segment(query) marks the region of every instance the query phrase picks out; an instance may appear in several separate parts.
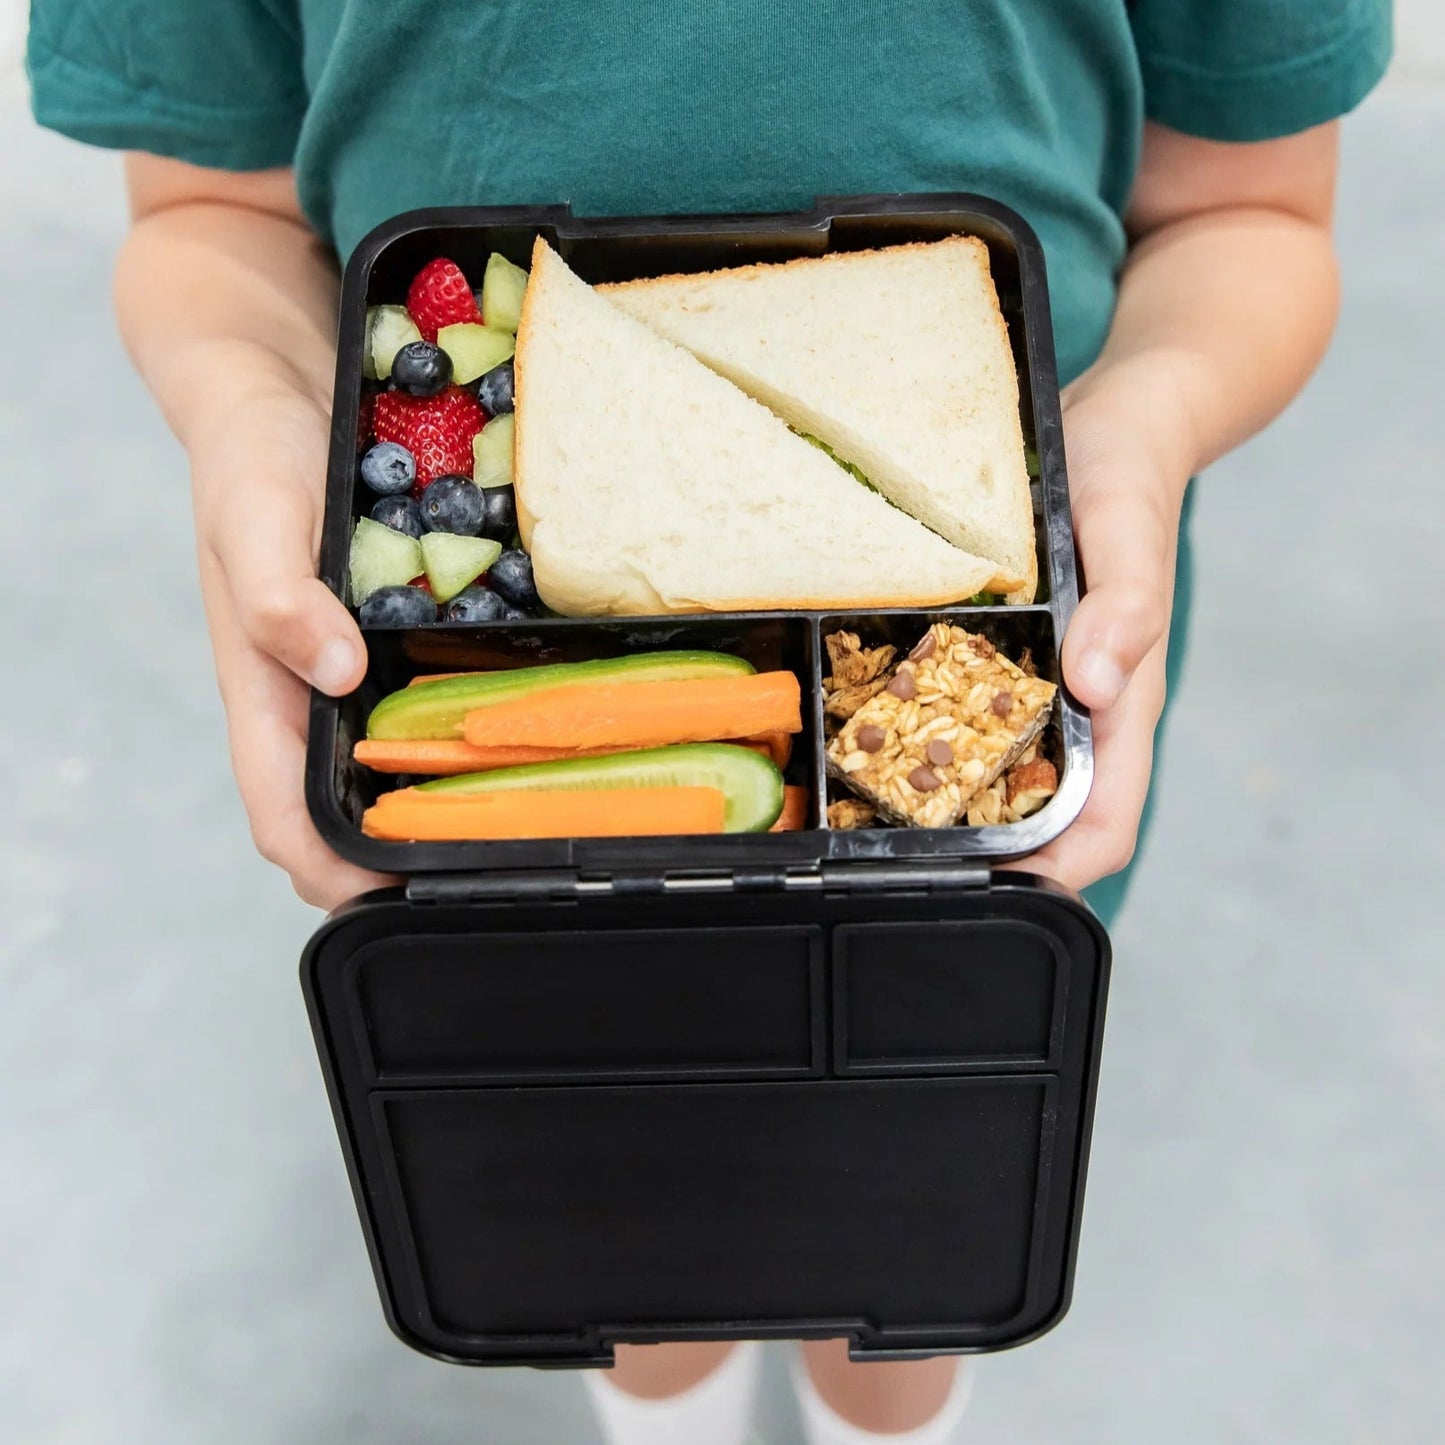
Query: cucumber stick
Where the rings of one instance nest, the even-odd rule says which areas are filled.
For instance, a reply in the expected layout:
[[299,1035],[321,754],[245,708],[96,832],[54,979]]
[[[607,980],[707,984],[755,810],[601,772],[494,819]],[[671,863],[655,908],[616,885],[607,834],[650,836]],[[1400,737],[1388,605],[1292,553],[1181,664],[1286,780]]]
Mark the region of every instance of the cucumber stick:
[[748,749],[721,743],[693,743],[593,758],[570,759],[439,779],[419,786],[419,792],[472,795],[508,790],[602,790],[613,788],[678,787],[711,787],[721,789],[725,799],[724,832],[766,832],[780,816],[784,798],[782,775],[772,761]]

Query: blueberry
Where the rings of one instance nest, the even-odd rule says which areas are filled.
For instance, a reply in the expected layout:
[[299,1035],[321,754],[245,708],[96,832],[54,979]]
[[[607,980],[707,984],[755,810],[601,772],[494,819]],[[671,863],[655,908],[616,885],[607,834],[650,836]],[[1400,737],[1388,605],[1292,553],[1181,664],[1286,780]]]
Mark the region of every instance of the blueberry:
[[420,506],[423,528],[430,532],[445,532],[469,536],[479,536],[485,513],[484,493],[471,481],[461,475],[449,474],[436,478],[422,492]]
[[528,621],[535,620],[532,614],[526,610],[508,605],[503,615],[503,620],[510,621]]
[[416,479],[415,459],[409,450],[398,443],[388,441],[375,444],[364,455],[360,464],[361,479],[373,492],[382,495],[393,495],[409,491]]
[[479,381],[477,395],[479,403],[490,417],[514,411],[514,361],[509,358],[482,376]]
[[446,608],[445,617],[448,622],[460,622],[464,623],[494,621],[504,618],[509,610],[508,606],[498,594],[483,586],[471,586],[453,598]]
[[516,515],[514,491],[511,486],[481,488],[484,510],[480,536],[506,544],[516,533]]
[[451,382],[453,369],[450,356],[436,345],[423,341],[407,343],[398,350],[392,364],[391,377],[397,388],[412,395],[423,397],[437,395]]
[[512,606],[523,610],[538,607],[540,600],[535,586],[532,559],[523,551],[514,549],[503,552],[489,570],[488,576],[491,586]]
[[398,495],[378,498],[370,513],[372,519],[392,529],[419,540],[424,530],[420,508],[413,497]]
[[361,603],[359,614],[361,625],[369,627],[410,627],[435,622],[437,618],[436,604],[429,592],[420,587],[403,585],[383,587],[373,592]]

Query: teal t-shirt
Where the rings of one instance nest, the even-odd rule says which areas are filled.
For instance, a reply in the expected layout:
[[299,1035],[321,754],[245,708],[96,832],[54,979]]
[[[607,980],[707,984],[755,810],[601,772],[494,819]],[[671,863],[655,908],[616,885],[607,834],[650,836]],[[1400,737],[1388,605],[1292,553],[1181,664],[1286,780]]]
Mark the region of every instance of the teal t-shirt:
[[1125,241],[1122,223],[1146,114],[1182,131],[1232,141],[1294,132],[1348,111],[1381,75],[1391,46],[1389,0],[530,0],[33,0],[28,62],[38,120],[87,143],[149,151],[223,169],[295,165],[306,215],[344,256],[376,222],[419,205],[569,202],[579,214],[797,210],[821,194],[977,190],[1017,208],[1041,235],[1050,272],[1061,375],[1068,380],[1096,355],[1106,333]]
[[[428,205],[570,203],[578,215],[806,209],[818,195],[975,190],[1019,210],[1039,233],[1046,256],[1062,380],[1072,379],[1097,355],[1109,326],[1126,239],[1122,219],[1137,165],[1145,117],[1208,139],[1248,142],[1296,132],[1348,112],[1382,75],[1391,49],[1390,0],[530,0],[33,0],[27,63],[39,122],[90,144],[141,150],[228,170],[294,165],[305,213],[344,258],[371,227],[403,210]],[[1186,639],[1191,576],[1186,507],[1169,655],[1171,693]],[[1118,911],[1125,874],[1088,891],[1106,922]]]

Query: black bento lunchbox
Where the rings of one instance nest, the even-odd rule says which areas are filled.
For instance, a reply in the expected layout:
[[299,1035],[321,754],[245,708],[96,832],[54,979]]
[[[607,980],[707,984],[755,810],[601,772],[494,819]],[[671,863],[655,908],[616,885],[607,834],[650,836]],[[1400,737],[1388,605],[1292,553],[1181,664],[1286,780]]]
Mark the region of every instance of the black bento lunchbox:
[[[1111,956],[1106,932],[1079,898],[1040,877],[990,866],[1042,847],[1079,814],[1091,783],[1089,718],[1062,689],[1050,734],[1060,790],[1038,814],[1006,827],[830,831],[820,695],[822,639],[838,626],[910,647],[932,621],[954,617],[1057,682],[1060,640],[1079,595],[1043,260],[1036,237],[1012,211],[971,195],[827,199],[806,214],[585,220],[562,208],[436,209],[400,216],[368,236],[345,271],[321,577],[343,597],[354,495],[366,305],[403,299],[410,276],[439,254],[478,274],[493,250],[523,265],[539,233],[592,283],[972,233],[985,240],[1018,365],[1024,434],[1039,459],[1035,492],[1041,601],[1031,606],[829,615],[796,613],[483,623],[368,632],[367,680],[352,697],[312,699],[307,798],[319,831],[342,857],[407,879],[339,909],[312,939],[301,964],[304,994],[379,1289],[390,1325],[412,1347],[456,1363],[606,1365],[616,1341],[845,1335],[860,1359],[999,1349],[1038,1336],[1062,1318],[1071,1294]],[[673,647],[719,649],[799,675],[805,716],[787,779],[811,790],[810,827],[792,834],[530,842],[392,843],[363,836],[359,819],[382,783],[350,759],[374,703],[421,672],[494,668]]]

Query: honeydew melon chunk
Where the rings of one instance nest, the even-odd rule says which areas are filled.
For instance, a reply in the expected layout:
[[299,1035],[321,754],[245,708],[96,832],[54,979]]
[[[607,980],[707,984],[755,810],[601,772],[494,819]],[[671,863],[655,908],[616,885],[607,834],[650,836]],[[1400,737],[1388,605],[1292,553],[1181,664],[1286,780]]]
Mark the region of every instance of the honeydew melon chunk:
[[415,539],[369,518],[357,519],[351,542],[349,558],[349,587],[352,605],[358,606],[373,592],[383,587],[405,585],[422,572],[422,549]]
[[498,253],[491,253],[484,275],[481,299],[482,316],[488,326],[516,333],[519,325],[528,272],[512,263]]
[[384,380],[389,378],[396,353],[404,346],[423,339],[420,331],[404,306],[392,305],[380,305],[368,309],[366,320],[366,338],[363,350],[363,374],[367,379]]
[[479,488],[493,488],[513,485],[514,414],[508,413],[493,418],[473,440],[474,468],[473,479]]
[[453,369],[453,381],[460,386],[474,381],[515,353],[515,334],[470,321],[442,327],[438,330],[437,343],[450,357]]
[[486,539],[439,532],[425,533],[419,542],[422,562],[434,598],[439,604],[448,602],[489,569],[502,553],[502,543]]

